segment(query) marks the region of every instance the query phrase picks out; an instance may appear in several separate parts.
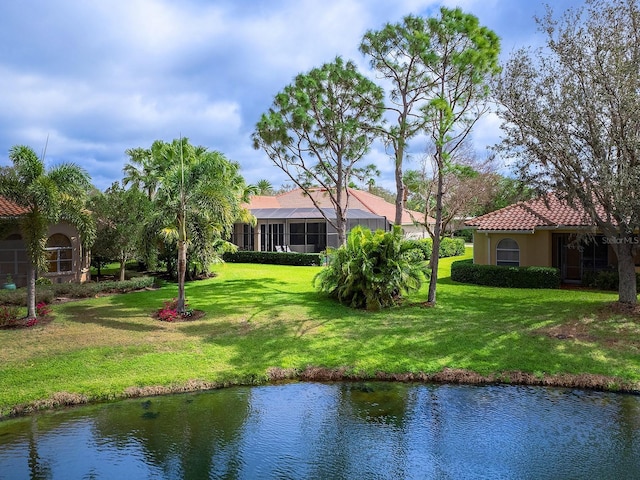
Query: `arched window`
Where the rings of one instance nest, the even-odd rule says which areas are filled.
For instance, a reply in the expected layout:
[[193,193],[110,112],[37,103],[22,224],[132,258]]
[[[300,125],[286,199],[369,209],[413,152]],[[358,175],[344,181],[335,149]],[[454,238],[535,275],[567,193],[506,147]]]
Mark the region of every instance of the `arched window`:
[[72,247],[70,239],[66,236],[62,234],[54,234],[47,240],[46,247],[47,254],[48,272],[51,273],[68,272],[72,270]]
[[517,242],[510,238],[504,238],[496,245],[496,264],[500,266],[519,266],[519,247]]

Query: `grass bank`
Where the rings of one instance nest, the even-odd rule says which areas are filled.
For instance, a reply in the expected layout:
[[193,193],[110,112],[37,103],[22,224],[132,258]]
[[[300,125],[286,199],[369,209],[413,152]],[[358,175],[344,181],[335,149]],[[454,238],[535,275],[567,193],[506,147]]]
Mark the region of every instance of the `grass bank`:
[[0,417],[40,407],[115,399],[130,396],[208,388],[237,383],[257,383],[280,378],[382,378],[412,380],[537,383],[628,390],[640,390],[640,320],[631,314],[617,313],[611,307],[616,294],[581,290],[513,290],[455,284],[448,277],[451,262],[463,257],[442,260],[437,307],[424,307],[427,285],[399,307],[380,312],[353,311],[317,294],[310,283],[320,267],[288,267],[268,265],[224,264],[216,267],[217,277],[187,284],[187,295],[191,307],[205,311],[203,319],[177,323],[163,323],[149,316],[178,291],[173,284],[151,291],[100,297],[54,306],[55,321],[27,330],[0,330]]

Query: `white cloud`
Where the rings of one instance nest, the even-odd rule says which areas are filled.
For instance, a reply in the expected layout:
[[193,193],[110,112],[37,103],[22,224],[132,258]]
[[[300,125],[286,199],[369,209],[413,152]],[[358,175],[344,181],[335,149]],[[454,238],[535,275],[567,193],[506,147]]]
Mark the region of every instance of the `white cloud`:
[[[49,135],[48,152],[52,159],[84,161],[101,189],[120,177],[125,148],[149,146],[155,139],[171,140],[182,134],[196,143],[215,149],[240,162],[248,179],[283,178],[263,152],[252,150],[250,135],[260,114],[268,109],[275,95],[299,73],[333,60],[336,54],[355,61],[365,72],[368,62],[357,50],[364,31],[400,21],[407,13],[432,15],[439,4],[461,5],[504,38],[503,43],[508,50],[528,39],[535,29],[531,15],[542,10],[542,2],[491,0],[491,4],[478,0],[400,0],[392,3],[386,0],[281,0],[277,2],[250,0],[186,0],[174,3],[168,0],[116,0],[102,2],[27,0],[27,6],[19,2],[0,2],[0,16],[3,20],[0,42],[11,47],[0,50],[0,164],[7,162],[6,154],[12,145],[24,143],[39,151]],[[364,161],[377,163],[386,181],[393,187],[393,163],[381,148],[376,147]],[[495,119],[487,118],[476,130],[476,144],[488,141],[497,128]],[[415,159],[425,150],[423,138],[410,142]],[[579,0],[558,0],[558,10]]]

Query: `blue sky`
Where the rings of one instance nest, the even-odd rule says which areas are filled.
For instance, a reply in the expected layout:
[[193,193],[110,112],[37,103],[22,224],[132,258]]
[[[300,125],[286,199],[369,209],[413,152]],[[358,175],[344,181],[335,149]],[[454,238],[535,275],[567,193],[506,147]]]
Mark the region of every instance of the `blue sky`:
[[[241,164],[244,177],[250,184],[264,178],[277,187],[287,180],[262,151],[253,150],[250,138],[259,116],[269,108],[275,95],[296,76],[333,59],[338,55],[355,61],[364,73],[368,70],[367,60],[357,51],[360,40],[367,30],[381,28],[386,22],[398,22],[407,14],[433,16],[440,5],[457,6],[475,15],[502,38],[503,60],[516,48],[541,43],[533,17],[544,13],[544,2],[535,0],[269,0],[94,0],[28,0],[0,2],[0,165],[9,165],[8,152],[12,145],[25,144],[41,154],[46,144],[46,165],[73,161],[88,170],[96,187],[103,189],[121,178],[127,148],[148,147],[157,139],[168,141],[183,135],[193,143],[217,150]],[[473,142],[480,153],[499,139],[499,120],[490,114],[476,128]],[[377,164],[383,175],[376,183],[393,189],[392,162],[381,148],[374,148],[365,162]],[[413,155],[406,168],[415,168],[424,146],[419,140],[411,143]],[[555,12],[583,3],[578,0],[552,0]]]

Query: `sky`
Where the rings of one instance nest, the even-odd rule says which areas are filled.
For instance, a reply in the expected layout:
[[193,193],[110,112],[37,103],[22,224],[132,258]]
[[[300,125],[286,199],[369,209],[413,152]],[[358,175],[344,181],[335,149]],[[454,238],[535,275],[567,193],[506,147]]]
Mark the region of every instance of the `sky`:
[[[543,38],[534,21],[534,15],[543,15],[545,2],[532,0],[111,0],[28,0],[0,2],[0,166],[11,165],[7,154],[13,145],[28,145],[50,165],[73,161],[88,171],[96,188],[103,190],[123,178],[122,169],[128,159],[125,150],[138,147],[149,148],[154,140],[170,141],[181,136],[189,138],[190,143],[218,151],[241,165],[241,173],[249,184],[265,178],[277,188],[288,180],[262,150],[253,150],[251,135],[261,114],[267,112],[277,94],[299,75],[338,57],[355,62],[363,73],[374,78],[367,61],[357,49],[364,33],[401,20],[407,14],[435,16],[440,6],[457,7],[475,15],[501,38],[503,62],[517,48],[540,44]],[[479,156],[500,139],[499,119],[492,113],[475,126],[473,141]],[[363,162],[376,164],[381,172],[376,184],[394,190],[392,161],[382,147],[376,144]],[[411,154],[404,169],[416,168],[426,145],[418,139],[410,144]],[[555,13],[583,3],[579,0],[549,0]]]

